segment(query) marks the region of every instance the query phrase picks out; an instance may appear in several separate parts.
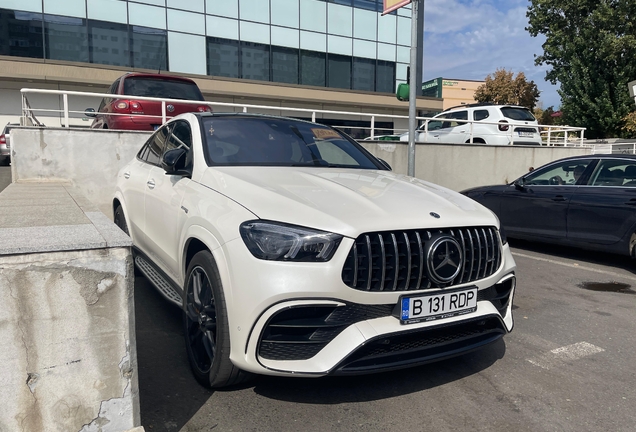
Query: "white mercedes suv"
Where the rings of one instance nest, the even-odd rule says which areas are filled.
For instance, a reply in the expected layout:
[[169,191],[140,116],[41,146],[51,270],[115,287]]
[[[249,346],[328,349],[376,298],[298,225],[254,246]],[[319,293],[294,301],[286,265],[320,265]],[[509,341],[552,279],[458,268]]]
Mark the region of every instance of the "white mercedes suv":
[[186,349],[194,375],[204,385],[218,387],[236,384],[251,373],[311,377],[333,374],[356,374],[407,367],[447,358],[487,345],[513,329],[512,304],[516,281],[514,261],[496,217],[490,210],[460,194],[417,179],[392,173],[388,165],[372,156],[349,137],[330,127],[288,118],[241,114],[188,113],[178,116],[157,130],[147,141],[134,159],[120,171],[113,203],[114,221],[133,238],[136,266],[166,298],[183,309]]
[[[498,105],[478,103],[450,108],[423,123],[417,130],[416,142],[459,144],[469,143],[497,145],[530,145],[534,146],[542,144],[538,122],[530,110],[522,106],[506,105]],[[408,141],[408,132],[399,136],[401,141]]]

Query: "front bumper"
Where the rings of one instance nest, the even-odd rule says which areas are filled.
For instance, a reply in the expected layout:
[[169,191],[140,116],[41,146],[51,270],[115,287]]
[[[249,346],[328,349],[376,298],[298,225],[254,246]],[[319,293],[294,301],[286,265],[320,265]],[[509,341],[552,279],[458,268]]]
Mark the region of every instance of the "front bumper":
[[[241,240],[237,239],[222,246],[222,254],[232,259],[221,274],[227,303],[231,342],[231,360],[238,368],[255,373],[273,375],[320,376],[331,374],[367,373],[406,367],[438,360],[467,352],[499,339],[513,328],[512,304],[515,288],[515,264],[508,246],[504,245],[502,264],[492,276],[452,288],[476,286],[478,290],[477,310],[469,314],[428,322],[401,325],[396,308],[402,292],[368,292],[350,288],[342,281],[342,269],[353,240],[345,238],[334,256],[328,263],[298,263],[263,261],[253,258]],[[443,289],[410,291],[408,295],[419,295]]]

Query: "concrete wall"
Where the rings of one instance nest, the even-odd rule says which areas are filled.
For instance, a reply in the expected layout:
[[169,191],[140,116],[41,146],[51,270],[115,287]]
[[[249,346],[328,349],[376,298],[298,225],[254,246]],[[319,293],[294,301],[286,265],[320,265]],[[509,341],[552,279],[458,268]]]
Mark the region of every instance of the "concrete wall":
[[[476,186],[508,183],[527,173],[530,167],[536,168],[551,161],[571,156],[591,154],[591,149],[586,148],[502,146],[471,144],[460,145],[430,144],[417,144],[416,152],[415,177],[459,191]],[[361,141],[362,145],[373,154],[389,163],[396,173],[406,174],[408,165],[408,143],[402,143]]]
[[0,195],[0,333],[0,431],[82,431],[120,432],[140,425],[133,292],[133,266],[129,238],[102,214],[74,188],[68,185],[48,183],[11,184]]
[[14,182],[49,181],[68,180],[79,189],[84,196],[88,197],[96,204],[100,211],[112,218],[112,199],[114,195],[116,176],[121,167],[133,159],[149,136],[150,132],[142,132],[98,130],[76,130],[45,128],[20,128],[12,130],[11,136],[12,154],[12,176]]
[[[12,171],[13,181],[22,182],[58,180],[68,180],[95,203],[102,212],[112,217],[111,203],[114,192],[116,176],[120,168],[134,157],[150,133],[136,132],[25,128],[19,128],[12,131]],[[459,191],[470,187],[491,184],[501,184],[509,182],[528,172],[529,167],[537,167],[559,158],[590,153],[590,149],[582,148],[467,145],[418,144],[416,150],[416,177]],[[395,172],[405,174],[407,170],[407,143],[378,142],[362,141],[362,145],[374,154],[388,162]]]

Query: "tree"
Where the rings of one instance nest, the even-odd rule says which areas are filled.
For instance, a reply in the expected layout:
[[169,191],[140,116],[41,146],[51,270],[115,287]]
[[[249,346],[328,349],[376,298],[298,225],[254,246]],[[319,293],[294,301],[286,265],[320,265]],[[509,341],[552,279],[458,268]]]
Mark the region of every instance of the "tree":
[[511,104],[523,106],[533,110],[537,103],[540,93],[534,81],[527,82],[524,72],[519,72],[515,78],[512,71],[508,71],[504,69],[497,69],[494,74],[488,75],[485,80],[485,84],[478,87],[475,93],[475,99],[479,102],[499,104]]
[[587,128],[586,135],[591,138],[599,138],[622,135],[626,116],[633,108],[626,83],[636,78],[636,2],[632,0],[531,0],[527,15],[529,22],[527,29],[532,36],[544,35],[543,54],[536,57],[536,65],[546,65],[550,67],[546,75],[546,80],[554,84],[560,83],[561,109],[564,115],[563,123]]

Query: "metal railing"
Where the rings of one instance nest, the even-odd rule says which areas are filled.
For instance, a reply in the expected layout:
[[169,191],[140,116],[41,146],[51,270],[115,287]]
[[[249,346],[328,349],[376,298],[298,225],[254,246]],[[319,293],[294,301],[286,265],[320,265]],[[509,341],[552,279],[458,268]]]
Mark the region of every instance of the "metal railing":
[[[55,113],[63,119],[62,126],[71,127],[70,118],[83,118],[89,115],[86,110],[74,110],[69,108],[69,97],[77,97],[101,99],[105,98],[140,101],[152,101],[161,103],[161,115],[152,115],[141,113],[95,113],[101,116],[127,116],[140,115],[146,117],[154,117],[162,124],[172,117],[166,107],[171,104],[187,104],[196,106],[219,107],[238,109],[244,112],[273,112],[306,114],[315,123],[320,115],[361,118],[368,119],[370,126],[334,126],[341,128],[350,128],[368,131],[371,138],[380,137],[384,131],[398,139],[395,133],[406,132],[406,129],[376,127],[376,120],[383,120],[408,122],[408,115],[399,115],[357,112],[261,105],[163,98],[60,90],[50,90],[25,88],[21,90],[22,104],[22,124],[30,124],[38,126],[45,126],[37,118],[36,113]],[[516,129],[524,126],[509,123],[507,130],[496,131],[494,127],[507,126],[499,122],[477,121],[423,117],[416,117],[423,124],[418,131],[418,142],[445,142],[437,139],[441,134],[435,130],[429,130],[429,122],[450,121],[467,126],[468,130],[461,131],[464,137],[462,143],[477,143],[489,134],[497,137],[508,136],[508,145],[524,139],[520,134],[515,135]],[[542,138],[542,144],[549,146],[583,146],[585,128],[545,125],[538,125]],[[61,96],[62,107],[58,109],[32,108],[27,96],[36,94]],[[493,132],[484,132],[483,125],[492,125]],[[479,128],[479,137],[475,136],[475,125]],[[454,139],[458,138],[458,135],[446,134]],[[528,125],[529,128],[537,128],[537,125]]]

